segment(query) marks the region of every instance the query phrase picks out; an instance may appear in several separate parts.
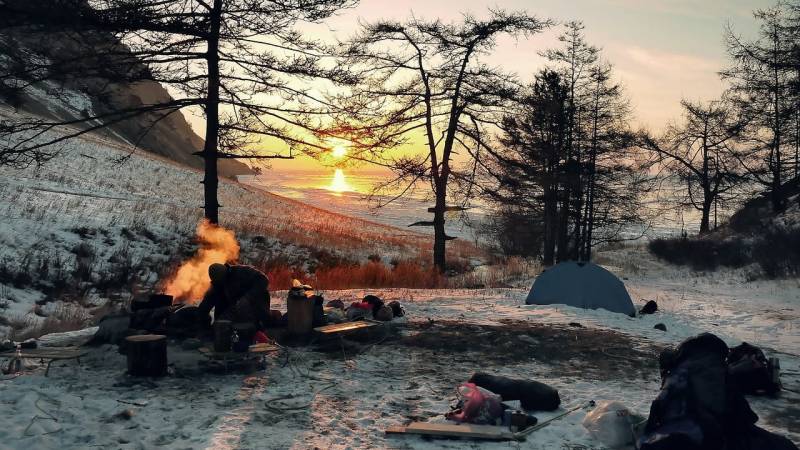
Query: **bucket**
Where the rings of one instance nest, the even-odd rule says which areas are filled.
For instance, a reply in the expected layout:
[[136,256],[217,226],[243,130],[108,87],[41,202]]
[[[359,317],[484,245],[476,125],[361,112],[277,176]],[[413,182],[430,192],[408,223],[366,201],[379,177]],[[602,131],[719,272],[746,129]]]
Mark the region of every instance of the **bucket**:
[[304,294],[296,295],[290,294],[287,299],[288,333],[295,336],[301,336],[310,334],[312,330],[314,303],[313,298],[307,298]]
[[220,353],[229,352],[231,351],[232,343],[233,325],[231,321],[223,320],[216,320],[214,323],[214,351]]

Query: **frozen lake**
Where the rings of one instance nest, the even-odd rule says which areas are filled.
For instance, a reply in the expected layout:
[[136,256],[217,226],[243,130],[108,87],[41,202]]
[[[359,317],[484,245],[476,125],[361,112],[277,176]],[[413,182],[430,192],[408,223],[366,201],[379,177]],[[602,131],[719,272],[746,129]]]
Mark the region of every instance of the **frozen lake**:
[[[352,173],[345,169],[331,169],[327,172],[313,171],[290,171],[276,172],[268,171],[259,175],[240,176],[238,181],[248,185],[339,213],[397,227],[406,227],[413,222],[433,219],[431,214],[427,212],[427,208],[433,206],[433,201],[426,197],[426,186],[421,186],[413,193],[379,207],[392,197],[388,192],[383,195],[369,196],[374,186],[389,179],[390,175],[375,173]],[[699,226],[699,212],[693,210],[661,212],[644,232],[645,238],[649,238],[679,235],[684,229],[693,235]],[[460,214],[450,215],[446,226],[448,234],[473,241],[477,239],[476,230],[486,218],[487,210],[479,201],[465,214],[468,224],[461,220]],[[628,238],[642,235],[642,227],[632,227],[623,232]],[[432,227],[414,227],[415,232],[432,233]]]

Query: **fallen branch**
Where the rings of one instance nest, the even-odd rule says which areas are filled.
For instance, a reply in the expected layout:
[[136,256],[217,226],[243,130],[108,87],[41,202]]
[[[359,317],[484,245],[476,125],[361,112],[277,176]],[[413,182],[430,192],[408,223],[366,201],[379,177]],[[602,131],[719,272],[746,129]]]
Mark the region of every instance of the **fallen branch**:
[[574,407],[568,410],[561,414],[523,430],[513,434],[516,440],[524,440],[527,435],[532,433],[548,425],[553,422],[571,414],[574,412],[587,407],[591,407],[595,405],[594,399],[587,402]]

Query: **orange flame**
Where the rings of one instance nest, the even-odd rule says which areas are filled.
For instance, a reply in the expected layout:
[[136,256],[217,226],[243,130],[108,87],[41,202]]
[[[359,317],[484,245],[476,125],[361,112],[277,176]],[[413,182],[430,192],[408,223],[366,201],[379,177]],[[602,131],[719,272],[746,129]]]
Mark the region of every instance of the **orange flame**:
[[204,220],[197,225],[197,237],[200,247],[192,258],[182,263],[173,277],[164,284],[164,292],[174,297],[175,302],[189,303],[193,304],[199,302],[211,284],[207,269],[211,264],[231,262],[238,260],[240,248],[233,231],[224,228]]

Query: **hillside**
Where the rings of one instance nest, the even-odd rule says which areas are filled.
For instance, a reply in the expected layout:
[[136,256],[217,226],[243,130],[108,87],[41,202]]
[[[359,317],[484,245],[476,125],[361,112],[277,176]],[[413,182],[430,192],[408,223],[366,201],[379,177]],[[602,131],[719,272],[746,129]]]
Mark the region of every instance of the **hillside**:
[[[10,73],[9,67],[14,67],[13,73],[26,73],[30,79],[14,79],[7,77],[0,78],[0,103],[21,113],[62,121],[80,119],[90,114],[97,115],[171,100],[171,94],[157,82],[120,83],[89,77],[74,78],[69,73],[43,75],[36,62],[42,59],[57,61],[81,60],[89,49],[100,46],[115,46],[121,49],[119,58],[128,58],[125,48],[108,36],[66,36],[57,32],[43,32],[12,27],[0,30],[0,73]],[[135,143],[142,149],[194,168],[202,168],[203,159],[191,154],[202,149],[203,139],[197,135],[182,113],[172,114],[162,118],[151,112],[113,124],[102,133],[107,137],[128,145]],[[253,173],[249,167],[237,161],[223,160],[218,163],[221,176],[233,178],[237,175]],[[49,2],[25,0],[20,3],[28,8],[50,8]],[[43,76],[46,81],[37,81],[21,90],[16,87]]]
[[667,239],[654,239],[649,246],[652,253],[668,262],[679,265],[687,265],[699,270],[714,270],[721,266],[742,269],[748,279],[771,278],[791,278],[800,276],[800,179],[796,179],[783,185],[787,196],[786,208],[781,211],[774,211],[768,197],[763,195],[749,200],[725,224],[705,235]]
[[[19,170],[0,166],[0,281],[0,335],[13,329],[28,329],[49,319],[64,329],[74,329],[91,322],[92,315],[99,315],[130,300],[133,296],[158,290],[159,282],[196,250],[195,229],[202,217],[202,173],[145,152],[136,152],[123,165],[114,161],[129,152],[128,148],[104,137],[90,136],[68,142],[62,153],[42,166]],[[377,259],[388,266],[399,261],[427,261],[431,244],[428,236],[345,216],[224,180],[219,191],[222,225],[235,231],[242,249],[240,260],[269,272],[275,289],[288,284],[292,277],[324,267],[359,265]],[[454,261],[470,260],[477,252],[466,243],[452,245]]]

